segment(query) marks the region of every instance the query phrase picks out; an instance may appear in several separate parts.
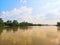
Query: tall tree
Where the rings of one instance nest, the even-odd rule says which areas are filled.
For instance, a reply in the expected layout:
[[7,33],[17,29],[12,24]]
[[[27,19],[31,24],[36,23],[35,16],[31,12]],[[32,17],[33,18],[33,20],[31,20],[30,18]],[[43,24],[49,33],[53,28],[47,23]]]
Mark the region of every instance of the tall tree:
[[57,26],[60,26],[60,22],[57,22]]
[[3,20],[2,19],[1,17],[0,20],[0,26],[3,26],[4,24]]
[[13,26],[18,26],[18,24],[17,20],[13,20],[13,24],[12,22]]
[[8,26],[12,26],[12,21],[8,20],[9,21],[5,22],[5,25]]

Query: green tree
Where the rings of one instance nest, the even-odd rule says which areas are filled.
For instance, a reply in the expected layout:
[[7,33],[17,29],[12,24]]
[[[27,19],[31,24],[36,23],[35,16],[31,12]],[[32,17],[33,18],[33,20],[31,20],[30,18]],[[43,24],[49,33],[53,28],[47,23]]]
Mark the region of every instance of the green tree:
[[57,26],[60,26],[60,22],[57,22]]
[[18,26],[18,24],[17,20],[14,20],[12,24],[14,25],[12,26]]
[[0,26],[4,26],[4,23],[1,17],[0,19]]
[[31,23],[26,22],[22,22],[21,21],[20,26],[33,26],[33,24]]
[[12,21],[8,20],[9,21],[5,22],[5,26],[12,26]]

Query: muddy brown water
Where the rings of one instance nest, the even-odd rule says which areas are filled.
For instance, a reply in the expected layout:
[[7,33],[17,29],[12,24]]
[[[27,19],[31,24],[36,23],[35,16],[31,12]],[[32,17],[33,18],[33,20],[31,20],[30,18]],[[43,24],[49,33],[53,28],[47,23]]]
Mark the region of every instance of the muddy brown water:
[[10,28],[12,27],[7,28],[3,28],[5,29],[1,28],[0,29],[0,45],[60,45],[60,27],[52,26],[32,26],[30,27],[26,27],[22,28],[18,27]]

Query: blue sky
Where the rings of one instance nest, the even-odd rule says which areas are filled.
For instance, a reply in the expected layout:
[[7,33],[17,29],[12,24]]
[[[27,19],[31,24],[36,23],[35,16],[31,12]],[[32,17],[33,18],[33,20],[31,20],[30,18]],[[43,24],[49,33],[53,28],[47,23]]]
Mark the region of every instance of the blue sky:
[[35,23],[48,24],[56,24],[57,21],[60,21],[60,0],[0,0],[0,19],[1,17],[4,21],[11,20],[16,20],[20,22],[23,21],[32,22],[30,23]]

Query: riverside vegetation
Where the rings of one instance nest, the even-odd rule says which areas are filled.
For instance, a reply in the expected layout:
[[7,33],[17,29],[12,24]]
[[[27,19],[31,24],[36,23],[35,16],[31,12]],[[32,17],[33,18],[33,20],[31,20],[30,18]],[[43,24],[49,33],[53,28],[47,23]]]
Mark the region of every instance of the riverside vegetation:
[[1,17],[0,20],[0,26],[10,27],[15,26],[41,26],[43,24],[34,24],[26,22],[22,22],[20,23],[16,20],[10,21],[12,20],[6,20],[8,21],[4,22]]
[[[0,27],[9,27],[18,26],[22,27],[20,26],[48,26],[48,24],[36,24],[30,23],[23,21],[25,22],[20,22],[20,23],[16,20],[10,21],[12,20],[6,20],[8,21],[4,22],[1,17],[0,20]],[[60,26],[60,22],[57,22],[57,26]]]

